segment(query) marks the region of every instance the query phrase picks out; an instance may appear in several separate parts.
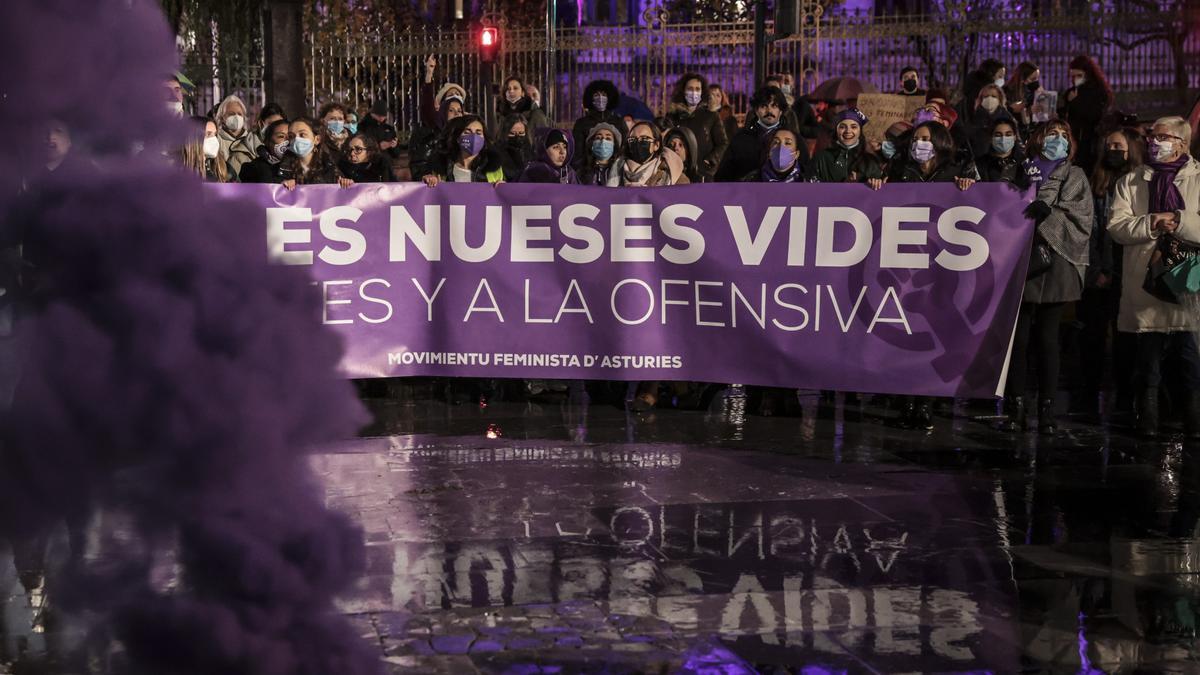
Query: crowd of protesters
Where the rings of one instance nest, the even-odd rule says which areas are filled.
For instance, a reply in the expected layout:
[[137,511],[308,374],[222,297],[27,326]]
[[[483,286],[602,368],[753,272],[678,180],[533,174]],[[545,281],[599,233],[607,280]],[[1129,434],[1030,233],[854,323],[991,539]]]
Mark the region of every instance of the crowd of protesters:
[[[1034,193],[1025,214],[1035,231],[1003,397],[1003,427],[1023,432],[1034,410],[1039,433],[1055,433],[1061,354],[1077,351],[1083,380],[1071,403],[1080,410],[1100,410],[1110,351],[1117,411],[1134,412],[1139,431],[1150,437],[1158,431],[1160,398],[1168,402],[1189,436],[1200,437],[1200,319],[1193,307],[1156,292],[1146,280],[1149,261],[1168,241],[1186,251],[1200,245],[1200,163],[1191,157],[1192,129],[1180,116],[1146,123],[1114,109],[1114,94],[1097,62],[1084,55],[1071,60],[1057,114],[1041,120],[1032,110],[1042,87],[1039,67],[1025,61],[1009,71],[1002,62],[988,58],[966,79],[959,93],[924,87],[918,70],[908,67],[899,74],[895,94],[925,99],[911,120],[891,124],[877,141],[867,141],[863,131],[871,122],[852,100],[812,101],[791,91],[791,75],[772,75],[753,94],[740,125],[721,86],[696,73],[680,76],[661,118],[637,119],[615,113],[622,95],[612,82],[600,79],[586,84],[578,118],[569,130],[556,128],[538,104],[538,89],[516,76],[504,80],[495,101],[471,102],[463,85],[437,81],[437,61],[428,59],[419,82],[419,120],[403,152],[387,106],[379,102],[362,113],[335,101],[324,104],[315,116],[267,104],[252,122],[245,103],[231,95],[203,119],[203,136],[182,150],[181,161],[211,181],[298,185],[395,181],[577,184],[599,186],[667,186],[701,182],[858,182],[873,190],[890,183],[949,182],[966,191],[976,182],[1000,182]],[[911,428],[933,429],[933,399],[897,398],[897,422]],[[661,405],[662,383],[641,383],[632,404],[643,409]],[[1064,350],[1062,324],[1066,313],[1074,315],[1078,350]],[[769,414],[780,390],[760,390],[753,407]],[[179,113],[182,96],[173,81],[171,108]],[[475,110],[494,105],[491,127]],[[1164,362],[1179,381],[1164,388]]]

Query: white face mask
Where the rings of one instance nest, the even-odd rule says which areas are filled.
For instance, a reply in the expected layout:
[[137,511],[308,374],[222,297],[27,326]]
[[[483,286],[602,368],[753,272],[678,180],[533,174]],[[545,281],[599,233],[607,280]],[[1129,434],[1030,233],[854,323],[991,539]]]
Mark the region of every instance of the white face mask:
[[1003,87],[1006,81],[1002,78],[998,78],[994,80],[993,84],[998,87]]
[[183,116],[184,112],[183,103],[179,101],[168,101],[166,104],[166,108],[169,114],[176,116]]
[[225,126],[229,131],[238,132],[244,128],[245,120],[244,116],[235,114],[227,117],[225,121]]
[[203,141],[203,150],[205,157],[211,159],[217,157],[220,147],[219,139],[215,136],[205,137]]
[[1076,88],[1082,87],[1087,78],[1080,76],[1073,79],[1073,83]]
[[986,111],[990,113],[995,111],[999,106],[999,99],[994,96],[986,96],[981,101],[981,107]]

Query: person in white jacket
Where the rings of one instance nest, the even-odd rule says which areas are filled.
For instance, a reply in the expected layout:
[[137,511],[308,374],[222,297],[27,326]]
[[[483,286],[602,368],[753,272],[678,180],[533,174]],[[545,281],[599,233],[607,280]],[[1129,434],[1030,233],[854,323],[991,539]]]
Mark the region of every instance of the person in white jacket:
[[1117,330],[1137,334],[1134,386],[1137,390],[1138,431],[1151,438],[1158,432],[1158,390],[1161,380],[1161,363],[1169,355],[1178,355],[1188,400],[1183,402],[1185,431],[1189,439],[1200,439],[1200,353],[1195,332],[1200,328],[1200,317],[1189,305],[1162,301],[1142,288],[1151,256],[1163,237],[1175,237],[1186,245],[1200,246],[1200,162],[1187,154],[1191,139],[1191,128],[1182,117],[1168,117],[1157,120],[1148,139],[1148,160],[1146,165],[1128,174],[1116,184],[1108,225],[1112,239],[1123,246],[1123,279]]

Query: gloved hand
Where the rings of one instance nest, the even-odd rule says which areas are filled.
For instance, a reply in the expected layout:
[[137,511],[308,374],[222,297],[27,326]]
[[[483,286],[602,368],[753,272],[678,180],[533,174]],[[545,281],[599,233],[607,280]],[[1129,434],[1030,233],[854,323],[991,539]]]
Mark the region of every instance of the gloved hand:
[[1051,214],[1052,208],[1042,200],[1035,200],[1025,209],[1024,214],[1027,217],[1032,219],[1036,222],[1040,222]]

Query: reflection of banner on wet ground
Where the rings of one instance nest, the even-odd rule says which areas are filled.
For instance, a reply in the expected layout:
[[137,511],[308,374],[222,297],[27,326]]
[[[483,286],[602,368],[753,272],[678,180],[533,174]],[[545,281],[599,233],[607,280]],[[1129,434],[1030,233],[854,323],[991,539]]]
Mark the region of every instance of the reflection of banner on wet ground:
[[963,193],[951,185],[893,185],[876,192],[857,184],[764,185],[746,183],[650,189],[528,185],[447,185],[432,189],[416,184],[306,187],[290,192],[276,185],[211,185],[209,196],[253,201],[270,258],[311,269],[323,321],[346,337],[345,371],[351,376],[434,375],[499,377],[696,380],[896,393],[985,396],[998,391],[1020,296],[1031,225],[1021,214],[1026,198],[999,184],[980,184]]

